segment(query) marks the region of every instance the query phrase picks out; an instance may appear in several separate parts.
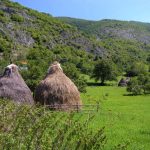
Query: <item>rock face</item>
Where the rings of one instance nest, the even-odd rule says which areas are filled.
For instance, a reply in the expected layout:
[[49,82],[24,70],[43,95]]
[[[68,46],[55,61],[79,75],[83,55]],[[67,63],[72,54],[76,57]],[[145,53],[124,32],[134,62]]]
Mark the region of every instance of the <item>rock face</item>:
[[34,104],[34,102],[31,91],[30,90],[19,73],[18,71],[18,67],[16,65],[12,64],[5,68],[5,70],[3,74],[0,78],[0,98],[9,99],[15,101],[13,102],[28,104]]

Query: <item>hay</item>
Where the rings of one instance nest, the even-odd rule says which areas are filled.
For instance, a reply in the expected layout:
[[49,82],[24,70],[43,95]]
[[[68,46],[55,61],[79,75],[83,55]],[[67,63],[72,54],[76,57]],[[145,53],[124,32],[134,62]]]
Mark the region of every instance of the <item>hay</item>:
[[22,103],[33,104],[34,102],[31,91],[30,90],[19,73],[18,71],[18,67],[16,65],[12,64],[6,67],[4,72],[2,76],[0,76],[0,98],[9,99],[10,99],[18,103]]
[[118,84],[118,86],[124,87],[127,86],[127,85],[130,80],[130,78],[125,78],[127,79],[122,78],[121,79]]
[[40,83],[37,87],[35,91],[35,101],[38,102],[43,105],[52,105],[61,107],[63,109],[70,109],[74,107],[73,105],[77,105],[80,107],[79,105],[81,105],[80,94],[77,88],[73,82],[64,74],[62,69],[59,63],[58,62],[54,62],[50,67],[46,76]]

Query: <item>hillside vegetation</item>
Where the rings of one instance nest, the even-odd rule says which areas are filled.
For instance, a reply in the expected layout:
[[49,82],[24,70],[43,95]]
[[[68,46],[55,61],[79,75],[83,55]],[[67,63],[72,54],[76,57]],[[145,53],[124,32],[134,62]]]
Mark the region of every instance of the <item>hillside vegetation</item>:
[[[27,83],[31,89],[34,89],[38,82],[42,79],[46,72],[49,66],[49,64],[56,60],[60,62],[64,68],[65,71],[68,76],[75,81],[77,85],[82,88],[82,85],[86,83],[79,76],[79,72],[85,73],[92,69],[94,54],[105,56],[107,52],[101,47],[97,43],[94,39],[86,35],[79,31],[74,27],[68,24],[62,22],[48,14],[38,12],[34,10],[24,7],[17,3],[12,2],[8,0],[0,0],[0,62],[0,73],[2,73],[3,68],[10,63],[15,63],[19,65],[25,64],[29,69],[24,73],[24,77]],[[29,80],[32,78],[32,81]]]
[[64,22],[76,27],[77,29],[90,36],[91,36],[95,37],[95,41],[99,41],[100,46],[104,48],[109,54],[109,57],[112,57],[122,62],[129,62],[131,59],[136,61],[143,60],[147,57],[147,53],[149,53],[150,49],[150,23],[146,23],[131,21],[127,21],[111,20],[107,19],[99,21],[94,21],[71,18],[63,17],[58,17],[58,19]]
[[26,55],[28,51],[32,48],[46,49],[50,50],[55,48],[56,46],[60,45],[65,47],[66,46],[71,46],[69,47],[76,49],[74,50],[79,50],[96,53],[100,54],[104,53],[103,49],[98,46],[95,41],[89,38],[89,37],[84,35],[74,27],[73,27],[68,24],[63,23],[60,21],[52,17],[51,15],[43,13],[40,13],[34,10],[29,9],[22,6],[17,3],[14,3],[7,0],[1,0],[0,3],[0,43],[1,43],[0,48],[0,57],[1,59],[5,58],[6,61],[10,61],[9,58],[13,61],[26,59]]
[[133,21],[126,21],[112,20],[106,19],[98,21],[94,21],[71,18],[63,17],[58,17],[58,19],[63,21],[67,23],[77,27],[80,30],[88,34],[92,34],[97,36],[97,38],[102,39],[110,37],[117,37],[123,39],[133,40],[147,44],[150,44],[150,23],[145,23]]
[[[101,58],[106,57],[113,59],[116,64],[118,59],[119,63],[123,64],[134,60],[145,61],[150,48],[150,34],[149,27],[150,25],[146,23],[118,21],[114,20],[90,21],[83,20],[79,19],[65,18],[53,18],[50,14],[40,13],[34,10],[24,7],[17,3],[11,2],[8,0],[1,0],[0,3],[0,44],[0,59],[7,62],[24,60],[26,59],[26,55],[31,48],[38,49],[43,49],[50,50],[55,49],[59,46],[68,46],[76,51],[78,50],[82,51],[89,52],[94,55]],[[58,59],[64,59],[63,57]]]

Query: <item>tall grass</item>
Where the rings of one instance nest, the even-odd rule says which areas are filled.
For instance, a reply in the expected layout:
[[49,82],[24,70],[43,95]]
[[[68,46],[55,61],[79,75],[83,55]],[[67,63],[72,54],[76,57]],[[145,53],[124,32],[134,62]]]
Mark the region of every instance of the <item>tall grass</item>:
[[6,100],[0,100],[0,149],[17,150],[79,150],[104,149],[106,142],[106,137],[104,133],[104,128],[96,129],[98,130],[92,131],[89,127],[90,122],[95,117],[88,115],[88,117],[84,117],[80,114],[61,112],[56,112],[50,111],[43,107],[22,105],[17,105],[13,103]]

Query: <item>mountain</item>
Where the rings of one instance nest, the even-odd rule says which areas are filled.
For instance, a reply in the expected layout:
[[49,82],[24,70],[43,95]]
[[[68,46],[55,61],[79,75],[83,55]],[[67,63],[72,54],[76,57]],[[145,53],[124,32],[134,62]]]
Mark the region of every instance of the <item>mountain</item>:
[[93,21],[80,19],[65,17],[58,17],[56,18],[75,27],[80,31],[89,36],[95,38],[95,42],[96,40],[102,48],[103,47],[110,55],[114,61],[115,63],[122,64],[129,64],[133,62],[134,61],[145,61],[147,57],[150,52],[150,23],[145,23],[133,21],[127,21],[111,20],[107,19],[99,21]]
[[[69,18],[56,18],[48,14],[39,12],[25,7],[17,3],[6,0],[0,0],[0,62],[1,66],[11,61],[15,62],[18,61],[23,61],[27,59],[27,56],[31,49],[41,52],[44,50],[50,51],[54,58],[59,58],[59,60],[67,61],[69,60],[77,66],[81,65],[80,61],[84,62],[84,66],[88,67],[88,63],[89,63],[103,57],[112,59],[117,65],[125,66],[128,65],[134,61],[145,61],[150,50],[150,33],[149,24],[136,22],[130,22],[113,20],[91,21],[79,19]],[[45,55],[40,52],[40,56],[44,59],[41,55]],[[38,58],[38,52],[37,55]]]
[[39,47],[40,47],[51,50],[59,45],[69,46],[74,48],[77,50],[83,50],[87,52],[91,52],[95,54],[102,55],[106,52],[103,48],[98,45],[93,39],[79,31],[74,27],[68,24],[62,22],[48,14],[38,12],[34,10],[24,7],[17,3],[12,2],[8,0],[0,0],[0,58],[1,60],[4,56],[11,55],[14,59],[18,59],[24,58],[27,52],[30,48]]
[[98,38],[96,39],[113,38],[118,38],[130,40],[133,40],[147,44],[150,44],[150,23],[145,23],[133,21],[127,21],[111,20],[107,19],[99,21],[91,21],[80,19],[71,18],[63,17],[58,17],[58,19],[64,21],[64,22],[72,25],[77,27],[80,30],[88,34],[94,35]]

